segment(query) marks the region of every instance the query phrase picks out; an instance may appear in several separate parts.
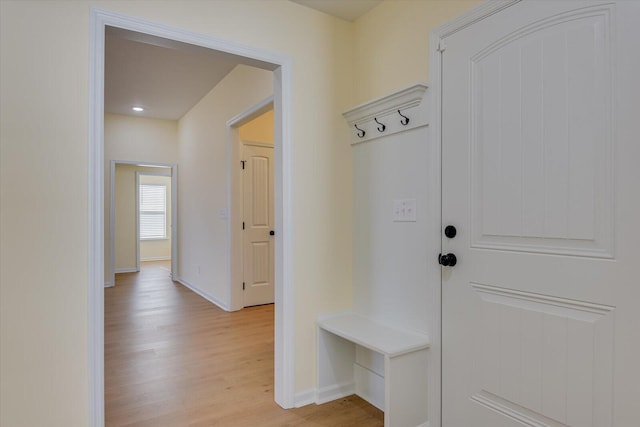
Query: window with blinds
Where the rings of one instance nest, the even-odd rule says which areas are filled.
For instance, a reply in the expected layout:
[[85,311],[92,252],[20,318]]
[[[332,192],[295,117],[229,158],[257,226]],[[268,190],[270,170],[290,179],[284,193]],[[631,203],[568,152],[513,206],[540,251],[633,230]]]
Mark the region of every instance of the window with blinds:
[[139,214],[140,240],[151,239],[167,239],[166,212],[167,186],[162,184],[139,184]]

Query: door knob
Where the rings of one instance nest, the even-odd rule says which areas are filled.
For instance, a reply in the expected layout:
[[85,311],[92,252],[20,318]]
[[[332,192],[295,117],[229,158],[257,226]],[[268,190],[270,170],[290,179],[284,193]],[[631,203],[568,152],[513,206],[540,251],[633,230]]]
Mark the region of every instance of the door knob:
[[269,233],[270,236],[274,236],[275,235],[275,231],[273,230],[272,229]]
[[456,227],[452,225],[449,225],[445,227],[444,232],[445,236],[449,238],[453,238],[456,236],[457,232]]
[[452,253],[449,253],[444,255],[440,254],[438,257],[438,262],[443,266],[448,266],[452,267],[456,265],[457,263],[457,259],[456,255]]

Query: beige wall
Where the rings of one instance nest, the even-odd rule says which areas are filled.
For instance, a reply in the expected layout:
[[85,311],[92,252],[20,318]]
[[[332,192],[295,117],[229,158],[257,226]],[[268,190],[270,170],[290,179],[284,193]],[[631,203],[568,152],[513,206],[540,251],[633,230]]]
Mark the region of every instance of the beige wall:
[[[136,173],[140,172],[140,183],[159,183],[170,185],[170,169],[152,168],[126,164],[117,164],[115,168],[115,228],[114,232],[115,272],[134,271],[138,268],[136,260],[137,254],[136,239],[137,235],[136,226]],[[140,257],[142,261],[150,257],[171,257],[171,243],[168,239],[164,240],[140,241]],[[170,224],[171,204],[171,194],[169,190],[167,196],[167,223]],[[156,174],[162,173],[169,176],[156,176]],[[142,175],[143,173],[153,174],[155,175]]]
[[473,7],[479,5],[484,0],[386,0],[354,23],[354,72],[356,77],[354,81],[355,92],[353,101],[355,105],[383,96],[393,91],[404,88],[416,82],[429,82],[428,60],[429,34],[432,29],[450,20]]
[[114,223],[114,264],[115,272],[137,271],[136,222],[136,201],[135,178],[136,165],[127,165],[119,164],[115,166],[114,189],[114,210],[115,214]]
[[[130,161],[143,163],[148,162],[171,164],[178,164],[178,121],[163,120],[116,114],[105,114],[104,120],[105,148],[104,179],[105,191],[104,195],[105,241],[105,283],[110,283],[112,279],[109,273],[110,257],[110,250],[109,246],[110,230],[109,216],[110,212],[110,175],[111,161]],[[131,265],[135,266],[135,258],[131,262],[131,255],[127,255],[124,259],[116,260],[116,268],[126,268]],[[128,253],[126,249],[116,250],[116,256]]]
[[[385,3],[355,25],[284,0],[154,1],[50,1],[1,1],[0,6],[0,131],[1,149],[0,188],[1,370],[0,425],[13,426],[81,427],[88,425],[89,399],[87,276],[88,254],[88,91],[90,7],[94,6],[288,55],[292,60],[292,104],[294,252],[296,391],[305,391],[315,384],[315,317],[321,312],[351,307],[352,230],[349,132],[340,113],[355,104],[427,77],[425,61],[411,58],[427,57],[426,43],[418,42],[418,50],[407,50],[404,35],[426,36],[431,18],[430,6],[408,1],[404,13],[398,6]],[[216,203],[211,203],[211,212],[217,216]],[[439,8],[451,2],[437,2]],[[379,40],[384,33],[389,40]]]
[[274,110],[270,110],[245,124],[239,127],[238,132],[241,140],[246,141],[260,142],[273,144],[274,140]]

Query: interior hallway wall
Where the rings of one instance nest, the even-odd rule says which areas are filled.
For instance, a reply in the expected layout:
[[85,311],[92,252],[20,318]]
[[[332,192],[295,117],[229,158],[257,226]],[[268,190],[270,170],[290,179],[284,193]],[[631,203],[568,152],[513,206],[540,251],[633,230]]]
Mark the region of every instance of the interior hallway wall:
[[104,168],[104,200],[105,236],[104,240],[105,268],[105,283],[109,283],[111,279],[109,270],[110,260],[110,250],[109,246],[110,230],[109,216],[110,210],[111,161],[131,161],[143,163],[153,163],[178,164],[178,122],[174,121],[107,113],[104,119],[104,147],[105,151]]
[[228,140],[226,122],[232,118],[273,94],[273,72],[241,65],[235,68],[189,111],[179,120],[179,155],[180,173],[178,196],[179,212],[178,220],[179,234],[178,245],[179,279],[201,292],[224,308],[228,308],[228,285],[229,239],[227,225],[228,194],[227,160]]
[[274,144],[274,111],[271,109],[245,124],[239,127],[238,130],[240,140],[245,141],[261,142],[270,144]]
[[386,0],[354,22],[354,88],[354,105],[369,101],[417,82],[429,83],[428,57],[429,53],[429,34],[431,30],[483,2],[485,0]]

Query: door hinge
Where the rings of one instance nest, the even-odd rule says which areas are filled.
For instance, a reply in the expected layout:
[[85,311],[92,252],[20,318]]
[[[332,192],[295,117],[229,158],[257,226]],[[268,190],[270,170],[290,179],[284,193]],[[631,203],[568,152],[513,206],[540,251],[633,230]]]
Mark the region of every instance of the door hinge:
[[245,160],[241,160],[242,169],[244,170],[245,168],[245,162],[246,162]]
[[245,230],[245,223],[243,220],[242,225],[242,229]]
[[437,50],[439,52],[444,52],[446,48],[446,44],[444,40],[440,40],[438,43]]
[[243,282],[242,285],[242,289],[245,290],[245,282]]

